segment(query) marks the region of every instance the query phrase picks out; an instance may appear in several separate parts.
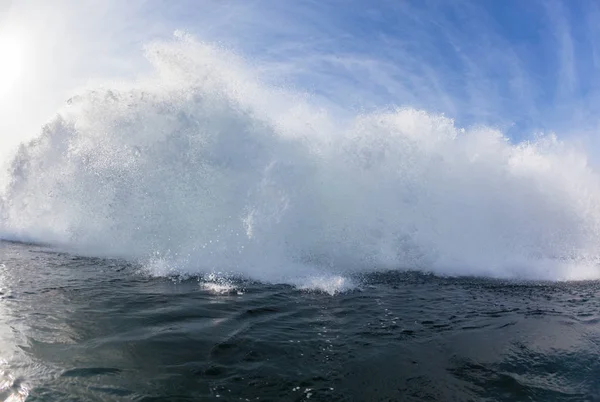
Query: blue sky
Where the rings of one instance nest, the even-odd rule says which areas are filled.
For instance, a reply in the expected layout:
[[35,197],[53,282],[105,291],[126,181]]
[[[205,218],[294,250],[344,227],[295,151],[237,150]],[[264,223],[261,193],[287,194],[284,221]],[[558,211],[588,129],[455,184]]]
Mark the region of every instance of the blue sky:
[[[115,0],[57,0],[50,5],[42,0],[23,0],[6,4],[0,14],[0,24],[20,29],[30,36],[30,52],[39,55],[30,76],[47,76],[43,83],[31,87],[28,96],[43,99],[49,113],[77,85],[96,79],[133,75],[144,66],[142,51],[144,42],[171,36],[176,29],[184,29],[201,40],[219,44],[239,52],[268,81],[311,93],[318,101],[348,113],[397,106],[410,106],[444,114],[457,120],[458,125],[485,124],[500,128],[515,140],[529,137],[537,131],[555,131],[562,137],[579,136],[594,144],[600,120],[600,3],[590,0],[543,1],[529,0],[410,0],[146,0],[119,1]],[[41,92],[56,95],[40,97]]]
[[595,130],[597,126],[599,81],[596,76],[600,65],[600,13],[596,2],[582,0],[556,1],[481,0],[477,1],[356,1],[249,2],[241,9],[226,5],[209,26],[195,26],[193,14],[177,16],[182,25],[210,40],[223,40],[254,58],[265,61],[266,68],[273,68],[274,77],[290,80],[338,103],[353,107],[380,107],[384,105],[408,105],[446,114],[463,124],[489,124],[501,127],[514,136],[526,135],[535,130],[555,130],[563,132]]

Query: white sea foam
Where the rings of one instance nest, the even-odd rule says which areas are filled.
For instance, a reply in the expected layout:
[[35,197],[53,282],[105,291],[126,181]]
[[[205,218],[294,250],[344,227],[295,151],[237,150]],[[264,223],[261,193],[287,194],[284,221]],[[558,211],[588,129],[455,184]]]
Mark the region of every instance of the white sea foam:
[[239,289],[235,281],[230,278],[226,276],[219,275],[218,273],[212,273],[204,276],[200,281],[200,287],[212,293],[224,295],[223,294],[229,295],[232,294],[243,295],[243,290]]
[[588,165],[585,153],[551,136],[540,136],[536,141],[513,144],[500,132],[487,127],[459,128],[448,118],[408,108],[381,111],[340,119],[313,105],[304,97],[261,84],[238,57],[180,34],[174,42],[153,43],[146,51],[155,73],[132,82],[88,91],[73,97],[33,142],[23,145],[10,163],[0,193],[0,232],[4,237],[58,244],[89,254],[116,256],[144,260],[148,271],[156,275],[201,274],[218,271],[262,281],[291,283],[301,288],[318,288],[331,292],[350,286],[347,278],[352,273],[391,269],[414,269],[449,275],[473,275],[509,278],[562,280],[599,278],[600,190],[598,175]]

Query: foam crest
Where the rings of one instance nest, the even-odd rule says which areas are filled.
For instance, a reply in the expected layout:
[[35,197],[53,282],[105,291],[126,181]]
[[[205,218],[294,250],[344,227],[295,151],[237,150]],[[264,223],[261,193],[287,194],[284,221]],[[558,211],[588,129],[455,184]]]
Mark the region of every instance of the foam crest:
[[218,271],[262,281],[290,283],[302,288],[320,288],[330,293],[353,286],[347,277],[370,270],[413,269],[448,275],[475,275],[509,278],[562,280],[599,278],[600,194],[598,175],[588,166],[585,153],[548,135],[533,141],[513,145],[501,132],[485,127],[459,129],[450,118],[408,108],[362,114],[343,120],[334,118],[302,96],[263,85],[239,57],[179,33],[176,41],[149,45],[146,52],[155,72],[134,82],[84,92],[72,98],[35,140],[20,147],[7,172],[8,181],[0,197],[0,232],[5,237],[55,244],[88,254],[143,260],[148,271],[156,275],[201,274]]

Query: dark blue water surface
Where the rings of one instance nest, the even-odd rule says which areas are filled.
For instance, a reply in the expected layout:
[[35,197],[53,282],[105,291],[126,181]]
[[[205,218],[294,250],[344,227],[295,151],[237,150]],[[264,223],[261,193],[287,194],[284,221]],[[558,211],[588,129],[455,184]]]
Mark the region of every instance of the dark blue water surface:
[[556,283],[521,283],[469,278],[444,278],[414,273],[380,273],[356,278],[359,288],[336,295],[298,290],[289,286],[236,281],[225,287],[213,286],[202,278],[179,280],[149,277],[139,272],[139,267],[122,261],[79,257],[32,245],[0,242],[0,400],[5,401],[305,401],[600,401],[600,310],[598,282]]

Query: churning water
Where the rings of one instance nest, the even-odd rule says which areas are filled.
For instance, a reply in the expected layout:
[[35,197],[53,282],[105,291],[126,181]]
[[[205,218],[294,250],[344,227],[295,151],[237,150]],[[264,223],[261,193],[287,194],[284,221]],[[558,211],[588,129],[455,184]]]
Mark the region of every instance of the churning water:
[[501,132],[487,127],[460,128],[449,118],[409,108],[340,115],[310,102],[311,97],[263,84],[241,58],[223,50],[182,35],[174,41],[153,43],[145,49],[153,71],[132,81],[86,90],[71,98],[35,139],[0,160],[0,238],[39,245],[7,243],[0,246],[3,277],[0,286],[6,372],[0,375],[0,394],[7,400],[28,396],[33,400],[191,400],[195,398],[256,399],[387,400],[391,399],[472,400],[481,398],[515,400],[582,400],[597,392],[597,326],[596,279],[600,279],[600,182],[582,150],[548,135],[531,142],[512,143]]

